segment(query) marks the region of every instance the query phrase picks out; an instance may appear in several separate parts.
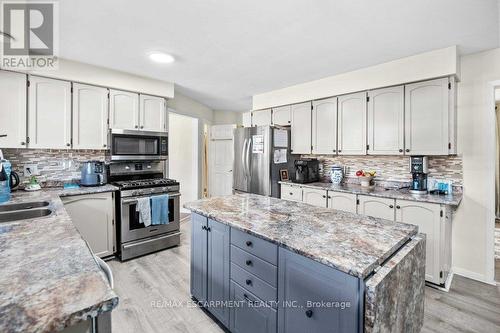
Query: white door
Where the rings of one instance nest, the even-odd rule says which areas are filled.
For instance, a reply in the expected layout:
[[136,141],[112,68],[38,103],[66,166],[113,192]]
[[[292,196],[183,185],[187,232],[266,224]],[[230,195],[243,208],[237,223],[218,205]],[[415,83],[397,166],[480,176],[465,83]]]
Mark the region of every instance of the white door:
[[140,108],[139,106],[140,113],[139,117],[140,129],[145,131],[166,132],[167,130],[167,120],[166,99],[159,97],[140,94],[140,99]]
[[374,197],[370,196],[358,195],[359,204],[358,205],[357,213],[360,214],[389,220],[394,221],[395,217],[395,207],[394,209],[395,200],[393,199],[382,198]]
[[325,190],[319,189],[303,188],[303,202],[316,206],[321,207],[327,207],[327,191]]
[[328,191],[328,207],[334,209],[353,213],[357,213],[357,197],[355,194],[338,192],[332,191]]
[[266,125],[270,126],[272,122],[272,118],[271,109],[268,109],[264,110],[252,111],[252,126],[266,126]]
[[233,182],[233,163],[234,155],[233,132],[237,125],[215,125],[211,127],[210,154],[210,159],[211,163],[210,168],[210,181],[209,190],[210,196],[220,196],[232,194]]
[[73,148],[78,149],[107,149],[108,109],[108,89],[99,87],[74,83],[73,86],[73,119],[72,123],[73,133]]
[[110,122],[110,128],[117,129],[125,129],[130,130],[139,129],[139,114],[138,110],[139,106],[139,94],[116,90],[110,90],[110,110],[109,114]]
[[374,90],[368,92],[369,99],[368,104],[368,154],[373,155],[404,155],[404,86],[398,86],[389,88]]
[[40,148],[63,149],[71,147],[71,82],[32,76],[30,75],[28,119],[29,123],[28,126],[29,148]]
[[26,91],[27,79],[26,74],[14,73],[12,72],[0,71],[0,101],[1,105],[0,110],[0,148],[25,148],[27,135],[26,130],[27,126],[26,119],[27,109],[26,111],[27,95]]
[[438,284],[440,283],[440,247],[441,237],[440,228],[444,223],[441,216],[441,207],[437,204],[422,203],[418,202],[401,200],[396,200],[396,221],[410,224],[417,225],[420,233],[426,234],[426,280]]
[[315,101],[313,101],[312,120],[312,154],[336,154],[337,150],[337,97]]
[[342,155],[365,155],[367,142],[366,137],[366,124],[367,120],[366,101],[366,92],[360,92],[362,93],[357,93],[338,97],[338,153]]
[[288,105],[287,106],[283,106],[274,108],[272,110],[272,123],[273,125],[277,125],[286,126],[291,124],[291,107],[292,106]]
[[448,134],[449,100],[448,78],[434,80],[406,85],[405,88],[405,153],[408,155],[448,155],[449,132]]
[[246,112],[242,114],[242,121],[243,127],[251,127],[252,125],[252,113],[250,112]]
[[291,152],[294,154],[311,154],[311,102],[296,104],[291,106],[292,117],[291,132]]
[[82,236],[88,243],[93,253],[100,257],[108,256],[114,254],[115,244],[114,204],[113,195],[109,191],[108,193],[62,197],[65,209],[71,217],[72,221]]

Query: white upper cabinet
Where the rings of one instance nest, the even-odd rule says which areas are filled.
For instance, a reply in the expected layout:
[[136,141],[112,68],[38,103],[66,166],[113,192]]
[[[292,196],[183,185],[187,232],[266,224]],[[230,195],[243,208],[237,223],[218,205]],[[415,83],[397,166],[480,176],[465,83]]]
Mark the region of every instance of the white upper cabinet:
[[1,105],[0,110],[0,148],[21,148],[26,147],[26,116],[27,112],[26,108],[27,98],[26,88],[27,82],[27,76],[24,74],[2,71],[0,71],[0,101]]
[[296,104],[291,106],[292,121],[291,126],[291,152],[294,154],[311,154],[311,102],[307,102],[305,103]]
[[166,99],[159,97],[140,94],[140,103],[139,128],[140,130],[149,131],[163,132],[167,131],[167,122]]
[[366,137],[366,133],[367,113],[366,108],[367,104],[366,99],[366,92],[360,92],[362,93],[357,93],[338,97],[338,153],[344,155],[365,155],[367,142]]
[[449,133],[449,99],[448,78],[439,79],[411,84],[405,86],[405,153],[408,155],[448,155]]
[[368,154],[375,155],[403,155],[404,151],[404,86],[398,86],[389,88],[374,90],[368,92],[368,150]]
[[273,108],[272,111],[272,123],[273,125],[277,125],[286,126],[291,124],[291,105],[286,105],[288,106],[284,106]]
[[246,112],[242,114],[242,121],[243,127],[251,127],[252,125],[252,113],[250,112]]
[[313,101],[312,120],[312,154],[336,154],[337,150],[337,97],[315,101]]
[[127,130],[139,129],[139,94],[116,90],[110,90],[110,110],[109,114],[110,122],[110,128],[119,129],[129,129]]
[[74,83],[73,88],[73,148],[78,149],[107,149],[107,140],[108,100],[108,89],[94,86],[79,84]]
[[62,149],[71,147],[71,82],[32,76],[30,76],[28,117],[29,121],[28,126],[29,148],[43,148]]
[[252,126],[262,126],[271,125],[272,121],[272,118],[271,109],[268,109],[264,110],[252,111]]

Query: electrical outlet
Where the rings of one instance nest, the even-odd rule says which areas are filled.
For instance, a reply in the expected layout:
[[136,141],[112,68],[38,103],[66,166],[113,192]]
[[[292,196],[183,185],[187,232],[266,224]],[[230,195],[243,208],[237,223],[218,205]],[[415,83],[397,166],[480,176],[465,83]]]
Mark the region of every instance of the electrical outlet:
[[24,176],[27,177],[40,175],[39,171],[38,170],[38,166],[35,164],[25,164],[24,167]]

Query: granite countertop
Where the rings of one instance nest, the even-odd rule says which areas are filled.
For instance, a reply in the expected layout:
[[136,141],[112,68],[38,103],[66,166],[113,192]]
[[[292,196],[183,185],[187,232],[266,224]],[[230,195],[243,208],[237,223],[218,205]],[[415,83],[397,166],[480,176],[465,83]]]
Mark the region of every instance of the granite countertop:
[[326,182],[318,182],[302,184],[296,183],[289,181],[280,181],[279,184],[290,184],[308,188],[329,190],[332,191],[341,192],[387,198],[415,201],[440,204],[452,206],[458,206],[462,200],[463,194],[458,192],[451,195],[434,195],[430,194],[420,195],[411,194],[408,189],[387,189],[381,186],[365,187],[355,184],[336,185]]
[[325,208],[315,207],[307,204],[252,194],[239,194],[230,196],[217,197],[186,203],[183,207],[212,219],[269,241],[273,242],[312,259],[350,274],[364,279],[412,237],[417,234],[417,226],[406,224]]
[[59,196],[86,194],[116,190],[110,186],[84,188],[72,190],[50,189],[33,192],[18,191],[13,193],[9,203],[44,201],[50,202],[49,208],[54,212],[47,217],[0,223],[0,267],[2,267],[0,277],[0,332],[55,332],[103,312],[111,311],[118,303],[118,297],[111,288],[105,275],[96,262],[90,249],[77,230],[63,206]]

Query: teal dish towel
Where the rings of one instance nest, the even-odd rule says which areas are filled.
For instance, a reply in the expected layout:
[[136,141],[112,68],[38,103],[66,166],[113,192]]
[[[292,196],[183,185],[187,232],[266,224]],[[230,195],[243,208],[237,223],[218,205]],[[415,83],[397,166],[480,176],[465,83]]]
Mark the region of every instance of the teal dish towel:
[[168,219],[169,211],[168,203],[169,201],[169,194],[160,195],[151,197],[151,224],[156,225],[169,224],[169,217]]

